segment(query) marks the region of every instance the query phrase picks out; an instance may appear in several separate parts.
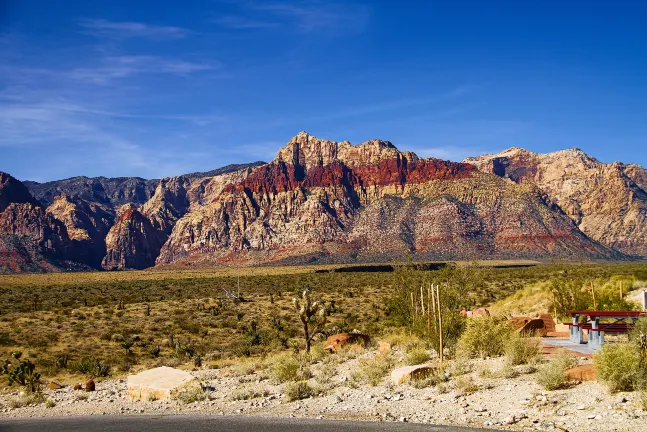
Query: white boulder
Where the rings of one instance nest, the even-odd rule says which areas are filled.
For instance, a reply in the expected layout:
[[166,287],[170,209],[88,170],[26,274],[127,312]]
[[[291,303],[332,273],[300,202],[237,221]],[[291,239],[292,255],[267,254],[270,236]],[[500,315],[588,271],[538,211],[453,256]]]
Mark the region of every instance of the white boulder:
[[148,370],[135,375],[128,375],[127,388],[128,395],[131,401],[145,401],[162,400],[176,398],[179,394],[189,391],[196,391],[201,389],[201,385],[197,378],[193,376],[188,372],[164,366]]

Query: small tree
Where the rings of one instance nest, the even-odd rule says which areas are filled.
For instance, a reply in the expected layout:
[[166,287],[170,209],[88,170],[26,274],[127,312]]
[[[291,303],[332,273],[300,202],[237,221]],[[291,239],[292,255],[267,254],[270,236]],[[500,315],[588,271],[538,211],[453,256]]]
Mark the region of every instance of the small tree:
[[308,286],[303,292],[300,298],[298,297],[293,298],[293,303],[303,325],[306,352],[310,353],[311,343],[316,335],[322,332],[327,320],[327,313],[323,303],[318,301],[311,301],[311,291]]
[[127,354],[130,354],[131,352],[130,350],[134,344],[135,343],[133,339],[131,338],[127,338],[121,342],[121,346],[125,349]]

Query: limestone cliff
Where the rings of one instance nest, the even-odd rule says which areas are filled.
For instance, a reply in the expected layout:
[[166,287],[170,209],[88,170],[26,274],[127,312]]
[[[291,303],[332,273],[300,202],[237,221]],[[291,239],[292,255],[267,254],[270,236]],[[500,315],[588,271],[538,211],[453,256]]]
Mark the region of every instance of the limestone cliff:
[[577,149],[564,150],[546,154],[539,154],[518,148],[512,148],[498,154],[469,158],[464,161],[471,164],[485,172],[492,173],[519,183],[532,183],[538,186],[558,205],[564,210],[585,234],[607,246],[631,255],[647,256],[647,193],[644,189],[647,185],[647,171],[636,165],[626,165],[619,163],[605,164]]
[[208,263],[240,262],[249,264],[271,261],[303,262],[312,261],[390,260],[411,251],[420,259],[492,257],[525,257],[614,258],[620,255],[590,239],[579,231],[572,221],[535,186],[515,184],[489,174],[480,173],[472,165],[420,158],[409,152],[400,152],[390,142],[375,140],[354,146],[349,143],[323,140],[301,132],[279,151],[273,162],[255,169],[245,180],[226,186],[217,199],[178,220],[158,259],[158,264],[203,262]]

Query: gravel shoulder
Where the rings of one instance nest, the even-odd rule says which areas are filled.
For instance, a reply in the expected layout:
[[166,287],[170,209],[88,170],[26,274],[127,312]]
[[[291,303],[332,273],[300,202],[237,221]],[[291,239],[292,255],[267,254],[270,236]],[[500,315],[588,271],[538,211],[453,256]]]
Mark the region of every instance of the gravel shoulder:
[[[12,401],[21,396],[17,391],[0,395],[0,420],[37,417],[191,415],[246,416],[280,418],[351,420],[447,425],[504,430],[519,430],[618,431],[635,432],[647,430],[647,413],[638,409],[636,403],[637,394],[629,393],[611,394],[598,382],[584,382],[567,389],[550,392],[543,391],[531,374],[522,374],[513,378],[484,378],[478,371],[485,368],[495,371],[503,368],[503,359],[474,360],[471,373],[452,379],[446,385],[419,389],[408,385],[391,385],[387,378],[379,386],[359,385],[350,378],[359,358],[353,358],[340,363],[336,374],[327,383],[319,396],[292,402],[287,401],[284,385],[274,384],[263,370],[234,366],[218,369],[204,369],[191,372],[209,389],[206,400],[187,404],[174,400],[132,402],[128,400],[125,380],[108,379],[97,383],[96,392],[74,391],[71,386],[56,390],[45,390],[45,398],[53,402],[49,408],[43,403],[15,408]],[[471,380],[478,385],[473,394],[464,394],[454,383],[458,378]],[[321,364],[316,364],[311,367],[316,378]],[[359,357],[367,357],[375,354],[369,351]]]

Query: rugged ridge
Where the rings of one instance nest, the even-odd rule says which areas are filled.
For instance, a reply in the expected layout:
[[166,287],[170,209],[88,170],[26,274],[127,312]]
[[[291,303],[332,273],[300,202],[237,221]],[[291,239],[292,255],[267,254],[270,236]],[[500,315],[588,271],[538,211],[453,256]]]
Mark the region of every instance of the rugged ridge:
[[380,260],[402,257],[408,249],[420,259],[482,257],[537,257],[558,256],[588,258],[616,258],[620,255],[584,236],[558,206],[553,205],[543,192],[533,185],[517,185],[488,174],[478,172],[472,165],[420,158],[409,152],[400,152],[390,142],[374,140],[354,146],[349,143],[323,140],[301,132],[279,151],[273,162],[256,169],[243,181],[227,186],[216,200],[178,220],[158,259],[157,264],[205,262],[210,263],[240,262],[250,264],[276,260],[303,262],[316,259],[321,261]]
[[102,267],[107,270],[140,269],[144,269],[152,266],[165,239],[163,233],[155,229],[147,218],[134,208],[129,208],[121,213],[105,238],[107,252],[102,262]]
[[[211,171],[207,174],[216,173],[211,177],[201,177],[202,173],[196,173],[182,176],[165,178],[160,181],[153,196],[139,209],[135,211],[134,204],[118,211],[118,219],[106,239],[106,255],[101,266],[106,269],[146,268],[153,265],[161,248],[177,221],[192,209],[199,208],[206,201],[210,202],[230,183],[244,180],[258,163],[241,165],[232,165]],[[148,244],[149,248],[144,247]]]
[[4,211],[10,204],[14,203],[18,204],[23,203],[38,204],[32,196],[27,188],[18,180],[6,173],[0,171],[0,213]]
[[30,181],[23,182],[31,193],[42,205],[49,206],[53,204],[55,198],[63,193],[73,198],[79,198],[89,203],[98,203],[115,210],[121,205],[129,203],[141,205],[147,201],[153,194],[159,182],[158,178],[149,180],[137,177],[126,177],[112,178],[100,177],[90,178],[82,176],[66,179],[41,183]]
[[544,154],[540,154],[519,148],[512,148],[497,154],[468,158],[464,162],[473,164],[482,171],[495,174],[509,179],[517,183],[532,183],[537,185],[558,205],[565,211],[585,234],[607,246],[631,255],[647,256],[647,170],[637,165],[627,165],[619,163],[606,164],[602,163],[578,149],[565,150]]
[[75,252],[77,260],[94,268],[101,268],[101,262],[106,253],[105,238],[115,219],[113,212],[95,203],[89,203],[79,198],[73,198],[64,193],[54,198],[54,203],[47,208],[47,212],[63,223],[72,242],[72,247]]

